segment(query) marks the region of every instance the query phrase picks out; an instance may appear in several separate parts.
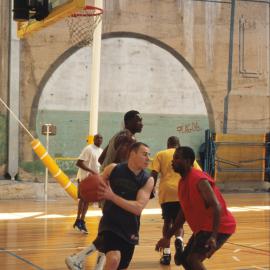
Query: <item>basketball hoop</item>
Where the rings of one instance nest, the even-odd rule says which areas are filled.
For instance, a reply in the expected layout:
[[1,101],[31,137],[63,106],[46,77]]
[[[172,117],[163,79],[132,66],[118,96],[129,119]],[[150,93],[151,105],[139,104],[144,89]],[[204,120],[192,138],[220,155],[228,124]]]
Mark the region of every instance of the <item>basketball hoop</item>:
[[97,7],[91,6],[86,6],[81,10],[72,14],[66,18],[66,20],[69,30],[70,42],[74,45],[78,46],[79,47],[91,46],[93,41],[93,34],[96,27],[100,21],[101,20],[101,16],[103,12],[103,9]]

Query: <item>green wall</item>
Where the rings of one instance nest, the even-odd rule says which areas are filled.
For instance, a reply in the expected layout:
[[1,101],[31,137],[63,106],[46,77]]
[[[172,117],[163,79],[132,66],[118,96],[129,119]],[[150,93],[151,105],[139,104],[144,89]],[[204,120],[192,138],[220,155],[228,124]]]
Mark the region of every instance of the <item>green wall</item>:
[[[62,170],[70,176],[75,176],[77,171],[75,164],[75,160],[79,155],[81,151],[86,144],[86,139],[88,135],[89,119],[89,112],[49,111],[38,111],[36,119],[36,132],[43,145],[46,146],[46,137],[40,133],[42,124],[50,123],[55,125],[57,129],[57,135],[49,137],[49,152],[53,158],[65,158],[57,161]],[[199,146],[204,142],[204,131],[209,128],[208,118],[203,115],[169,115],[147,114],[142,114],[144,127],[142,133],[136,134],[137,140],[147,143],[150,147],[152,156],[158,151],[166,148],[166,142],[168,137],[173,135],[179,137],[182,145],[186,145],[190,146],[198,153]],[[123,120],[124,113],[102,112],[99,115],[99,132],[103,135],[104,141],[102,147],[105,148],[111,136],[123,127]],[[0,165],[7,162],[7,157],[6,118],[0,114]],[[29,172],[38,177],[44,174],[44,167],[39,159],[38,158],[30,162],[21,160],[20,165],[25,171]]]
[[[197,152],[199,147],[204,140],[204,131],[209,128],[208,118],[203,115],[169,115],[147,114],[142,114],[144,126],[142,133],[136,135],[137,139],[146,143],[150,146],[152,155],[159,150],[166,148],[166,142],[168,137],[174,135],[179,137],[182,145],[189,145]],[[77,157],[82,149],[86,144],[86,140],[88,133],[89,121],[88,123],[89,113],[87,112],[74,112],[52,111],[39,111],[36,121],[37,132],[40,140],[45,144],[45,136],[41,134],[41,126],[46,123],[51,123],[57,126],[57,135],[50,137],[49,151],[52,156]],[[122,128],[123,113],[101,112],[99,115],[99,132],[104,136],[103,148],[107,145],[108,141],[112,135]]]

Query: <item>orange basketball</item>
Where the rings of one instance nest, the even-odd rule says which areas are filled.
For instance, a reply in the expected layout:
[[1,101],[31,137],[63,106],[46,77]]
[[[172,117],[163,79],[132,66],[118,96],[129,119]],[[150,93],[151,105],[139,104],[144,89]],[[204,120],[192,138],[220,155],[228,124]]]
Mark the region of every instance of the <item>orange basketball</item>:
[[97,202],[100,200],[97,193],[98,189],[101,185],[105,185],[104,181],[103,180],[100,175],[91,175],[87,177],[80,183],[79,190],[80,188],[80,195],[83,200],[89,202]]

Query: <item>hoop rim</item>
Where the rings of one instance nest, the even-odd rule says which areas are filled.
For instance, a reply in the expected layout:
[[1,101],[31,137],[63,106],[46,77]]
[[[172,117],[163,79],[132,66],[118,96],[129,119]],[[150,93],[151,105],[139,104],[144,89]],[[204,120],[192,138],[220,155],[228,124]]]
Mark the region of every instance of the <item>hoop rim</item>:
[[88,10],[97,11],[94,13],[85,14],[87,13],[81,13],[81,11],[77,11],[77,12],[71,14],[70,17],[84,17],[99,16],[103,14],[103,9],[101,9],[101,8],[89,5],[87,5],[81,10],[86,10],[86,11]]

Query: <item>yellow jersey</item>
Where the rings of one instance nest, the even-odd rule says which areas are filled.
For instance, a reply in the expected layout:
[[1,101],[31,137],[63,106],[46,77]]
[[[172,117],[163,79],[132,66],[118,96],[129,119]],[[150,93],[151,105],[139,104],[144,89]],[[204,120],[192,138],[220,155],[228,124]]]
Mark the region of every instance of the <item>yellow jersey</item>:
[[[150,168],[160,174],[160,179],[158,193],[159,198],[159,202],[160,204],[168,202],[172,202],[179,201],[178,198],[178,184],[181,177],[178,173],[175,173],[172,167],[172,163],[173,155],[175,151],[175,148],[171,148],[164,150],[160,151],[155,155]],[[200,166],[199,165],[195,159],[193,166],[197,169],[201,170]]]

